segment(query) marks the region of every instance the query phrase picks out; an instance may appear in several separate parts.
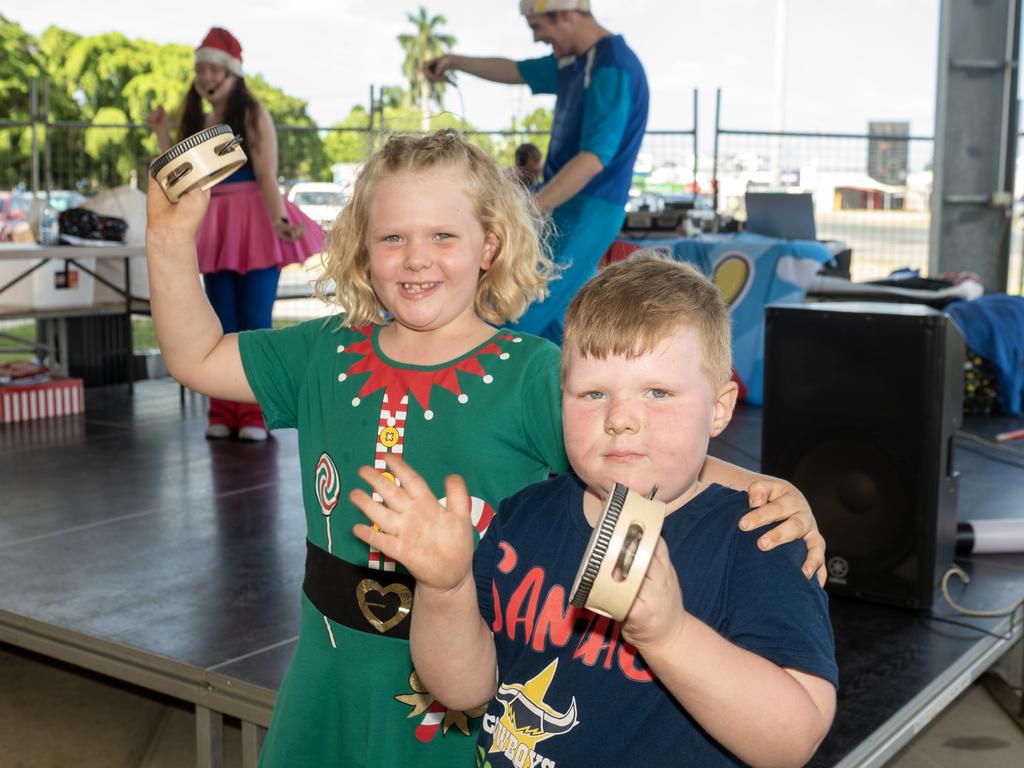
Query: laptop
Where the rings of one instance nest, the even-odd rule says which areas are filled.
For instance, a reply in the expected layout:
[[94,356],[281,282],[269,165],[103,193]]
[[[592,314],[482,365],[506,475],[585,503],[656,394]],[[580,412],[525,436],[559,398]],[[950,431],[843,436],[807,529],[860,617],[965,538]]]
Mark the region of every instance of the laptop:
[[781,239],[794,240],[816,240],[816,234],[812,193],[799,193],[745,192],[745,201],[747,220],[747,231]]

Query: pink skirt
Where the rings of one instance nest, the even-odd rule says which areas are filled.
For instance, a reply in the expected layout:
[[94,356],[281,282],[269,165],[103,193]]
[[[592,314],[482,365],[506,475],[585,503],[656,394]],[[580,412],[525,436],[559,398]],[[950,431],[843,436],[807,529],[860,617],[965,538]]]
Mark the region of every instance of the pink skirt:
[[265,205],[258,183],[253,180],[216,185],[213,189],[209,207],[197,237],[198,266],[201,273],[206,274],[222,271],[246,272],[273,266],[280,268],[290,264],[304,262],[309,256],[319,253],[323,248],[324,234],[320,226],[304,214],[291,202],[285,201],[286,214],[292,225],[304,225],[303,235],[298,241],[287,243],[277,237]]

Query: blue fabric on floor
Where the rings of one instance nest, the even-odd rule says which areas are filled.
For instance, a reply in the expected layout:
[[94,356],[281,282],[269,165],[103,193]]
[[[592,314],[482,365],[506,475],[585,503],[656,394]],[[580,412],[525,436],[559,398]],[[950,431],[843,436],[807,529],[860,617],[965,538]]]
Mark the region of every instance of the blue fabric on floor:
[[997,293],[986,295],[973,301],[959,301],[947,305],[944,311],[954,319],[964,335],[968,346],[995,366],[997,373],[997,381],[1005,412],[1014,415],[1021,415],[1024,390],[1024,313],[1024,298]]

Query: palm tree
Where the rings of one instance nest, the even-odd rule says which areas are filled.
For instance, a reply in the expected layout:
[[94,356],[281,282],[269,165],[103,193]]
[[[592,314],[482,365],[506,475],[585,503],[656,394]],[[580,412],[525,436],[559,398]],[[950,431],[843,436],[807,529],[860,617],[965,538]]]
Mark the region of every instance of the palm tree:
[[402,70],[410,85],[409,95],[411,100],[414,94],[418,94],[418,102],[422,116],[421,127],[424,132],[429,131],[430,103],[433,102],[439,106],[443,105],[445,83],[432,83],[423,76],[421,69],[424,62],[441,55],[454,46],[457,39],[453,36],[440,32],[438,28],[446,23],[446,17],[442,15],[430,16],[426,8],[420,5],[417,14],[406,13],[407,20],[416,27],[414,34],[399,34],[398,40],[405,52]]

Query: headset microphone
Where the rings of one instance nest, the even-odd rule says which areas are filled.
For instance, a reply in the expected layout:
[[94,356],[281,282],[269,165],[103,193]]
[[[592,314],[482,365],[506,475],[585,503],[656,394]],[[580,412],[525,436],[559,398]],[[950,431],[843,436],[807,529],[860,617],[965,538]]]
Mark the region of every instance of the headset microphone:
[[215,85],[211,87],[206,90],[206,94],[208,97],[213,95],[223,84],[227,78],[226,76]]

